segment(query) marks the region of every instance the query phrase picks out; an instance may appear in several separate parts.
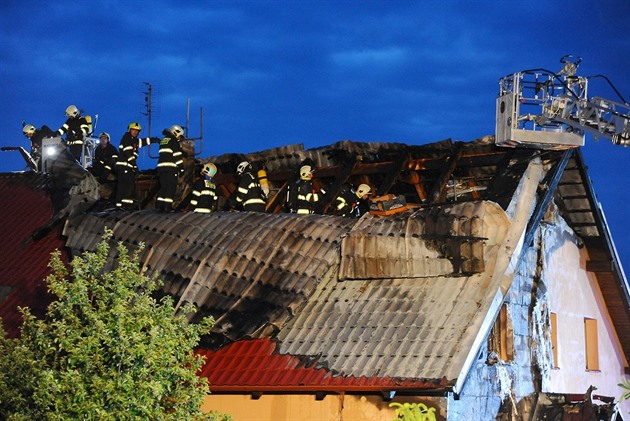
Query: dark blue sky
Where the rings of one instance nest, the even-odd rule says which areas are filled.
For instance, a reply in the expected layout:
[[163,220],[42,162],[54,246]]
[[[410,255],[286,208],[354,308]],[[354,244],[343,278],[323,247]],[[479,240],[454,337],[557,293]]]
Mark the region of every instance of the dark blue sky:
[[[148,135],[144,103],[145,81],[152,84],[154,92],[153,136],[169,125],[186,123],[186,102],[190,99],[190,137],[199,136],[199,110],[204,109],[203,156],[234,152],[252,152],[288,144],[302,143],[308,148],[330,144],[343,139],[421,144],[449,138],[466,141],[494,133],[495,102],[500,77],[520,70],[538,68],[560,71],[560,58],[568,53],[583,58],[578,75],[606,75],[626,99],[630,101],[630,0],[527,1],[317,1],[313,0],[273,1],[78,1],[6,0],[0,3],[0,76],[2,96],[0,103],[0,146],[30,145],[21,134],[21,120],[38,127],[45,124],[56,130],[65,120],[64,110],[71,103],[98,119],[97,131],[108,131],[116,146],[130,121],[140,121]],[[630,231],[626,222],[627,184],[630,180],[630,150],[588,138],[583,151],[596,192],[604,210],[623,262],[630,268]],[[0,172],[24,169],[18,154],[5,152],[0,153]],[[588,94],[618,99],[602,81],[592,80]],[[150,168],[156,164],[145,156],[141,164]]]

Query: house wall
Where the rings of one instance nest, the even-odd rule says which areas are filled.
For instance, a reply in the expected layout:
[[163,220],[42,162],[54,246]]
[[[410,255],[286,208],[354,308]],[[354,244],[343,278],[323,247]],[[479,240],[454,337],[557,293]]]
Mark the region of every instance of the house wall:
[[[595,276],[585,270],[585,263],[588,259],[587,250],[578,246],[579,240],[563,219],[556,215],[542,224],[534,246],[526,250],[506,298],[513,333],[514,361],[497,361],[486,343],[481,349],[478,360],[473,366],[459,397],[450,396],[448,403],[448,419],[500,419],[499,412],[509,412],[511,406],[521,412],[528,406],[524,398],[538,391],[557,394],[584,394],[590,385],[598,387],[594,394],[619,398],[623,392],[617,385],[622,378],[624,370],[624,357],[616,337]],[[584,317],[597,320],[598,329],[599,371],[586,371]],[[558,368],[554,368],[549,317],[551,312],[557,313]],[[630,402],[626,401],[621,404],[622,414],[630,413]]]
[[[350,395],[327,395],[321,400],[316,400],[315,395],[283,394],[263,394],[259,399],[254,399],[249,395],[235,395],[211,394],[206,397],[202,410],[206,411],[213,410],[229,414],[233,417],[233,421],[391,421],[396,418],[395,410],[389,407],[389,402],[384,401],[380,396]],[[444,398],[427,398],[399,397],[390,402],[411,403],[422,402],[429,407],[434,407],[438,411],[439,407],[444,407],[445,403]],[[445,421],[444,415],[436,412],[436,421]]]
[[[598,387],[594,394],[619,398],[624,391],[617,385],[624,376],[624,356],[616,336],[595,275],[584,270],[588,255],[586,248],[578,248],[574,235],[567,226],[563,226],[564,230],[545,228],[543,236],[547,251],[546,255],[545,276],[549,291],[549,310],[557,314],[558,366],[550,371],[548,381],[543,383],[543,391],[558,393],[583,393],[590,384]],[[584,321],[586,317],[597,321],[599,360],[599,371],[590,371],[586,369],[585,335]],[[621,405],[624,414],[630,413],[630,402],[626,401]]]
[[[445,404],[428,405],[439,409],[438,419],[444,419],[447,405],[448,420],[481,420],[510,419],[502,415],[509,412],[523,414],[532,410],[530,398],[538,391],[556,394],[584,394],[590,385],[597,387],[596,394],[618,398],[623,391],[617,386],[623,375],[625,362],[594,274],[586,271],[587,251],[579,246],[579,239],[559,216],[550,214],[540,227],[533,246],[525,251],[506,297],[514,355],[512,361],[500,361],[485,341],[470,371],[459,396],[449,395]],[[297,421],[301,420],[392,421],[396,413],[378,396],[328,395],[319,402],[311,395],[264,395],[256,401],[248,395],[209,395],[204,406],[232,414],[235,421],[248,420]],[[585,369],[584,317],[598,320],[599,371],[589,371]],[[558,368],[554,368],[549,317],[551,312],[557,313],[558,331]],[[630,414],[630,402],[626,401],[620,406],[623,414]]]
[[508,406],[508,411],[524,397],[535,392],[535,372],[532,368],[531,348],[530,309],[535,306],[533,301],[534,283],[537,260],[536,253],[532,250],[528,250],[518,267],[512,284],[506,298],[511,329],[510,334],[513,341],[514,357],[512,361],[501,361],[493,350],[489,350],[487,340],[480,350],[477,361],[473,364],[459,396],[449,395],[447,410],[449,420],[494,420],[499,418],[499,414],[504,406]]

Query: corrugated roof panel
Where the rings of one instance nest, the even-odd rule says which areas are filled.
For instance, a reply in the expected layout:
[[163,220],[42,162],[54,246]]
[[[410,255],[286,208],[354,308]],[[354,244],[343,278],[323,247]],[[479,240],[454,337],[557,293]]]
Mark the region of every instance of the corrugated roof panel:
[[[406,279],[391,277],[338,281],[332,278],[320,284],[300,313],[278,335],[280,352],[295,355],[320,355],[319,361],[332,371],[352,375],[384,376],[400,378],[447,379],[454,381],[461,371],[464,359],[477,331],[472,327],[478,314],[484,314],[498,285],[488,285],[492,276],[486,273],[466,277],[456,273],[451,277],[424,277],[427,269],[419,267],[415,271],[420,277]],[[362,235],[369,247],[342,255],[340,274],[343,270],[343,259],[362,256],[364,260],[383,255],[383,263],[396,258],[396,253],[414,257],[408,242],[427,240],[427,230],[431,233],[430,241],[447,242],[458,236],[465,238],[456,252],[480,257],[496,255],[496,249],[503,239],[510,222],[504,210],[489,201],[443,207],[440,212],[445,216],[429,208],[408,213],[402,213],[393,218],[364,217],[342,241],[343,245],[355,236]],[[407,247],[382,247],[394,237]],[[326,338],[339,338],[333,347]],[[398,232],[397,237],[388,234]]]
[[[74,238],[70,243],[74,249],[89,249],[95,247],[93,230],[108,226],[114,227],[114,241],[122,241],[133,249],[141,242],[148,244],[141,258],[148,275],[156,274],[165,281],[164,291],[174,295],[182,302],[196,303],[200,310],[192,316],[195,320],[206,315],[213,315],[218,322],[212,337],[217,340],[216,334],[235,339],[256,334],[265,326],[281,326],[312,292],[317,284],[338,260],[339,237],[351,229],[356,220],[317,215],[301,216],[289,214],[281,215],[241,212],[220,212],[204,215],[189,213],[162,214],[152,211],[142,211],[132,213],[114,212],[110,215],[82,216],[66,227],[66,234]],[[72,231],[86,234],[87,241],[83,243]],[[106,219],[105,223],[95,224],[95,219]]]
[[499,206],[491,202],[479,201],[419,209],[412,212],[399,213],[390,218],[385,218],[369,215],[364,216],[352,230],[342,241],[342,258],[340,272],[340,279],[397,278],[427,276],[444,276],[480,273],[485,269],[484,260],[484,243],[496,244],[502,241],[502,230],[509,222],[507,216]]

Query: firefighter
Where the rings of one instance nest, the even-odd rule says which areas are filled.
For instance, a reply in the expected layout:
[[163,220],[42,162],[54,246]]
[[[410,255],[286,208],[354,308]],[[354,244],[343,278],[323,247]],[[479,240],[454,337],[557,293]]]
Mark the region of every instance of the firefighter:
[[173,210],[173,205],[178,183],[178,177],[184,172],[183,159],[180,142],[184,137],[184,132],[182,127],[178,125],[174,125],[162,132],[164,136],[160,142],[159,153],[159,158],[157,166],[157,170],[159,181],[159,188],[155,206],[157,210],[169,212]]
[[366,184],[360,184],[356,190],[348,185],[344,185],[341,191],[334,201],[333,213],[338,216],[347,217],[360,217],[364,211],[360,205],[361,201],[365,202],[367,199],[371,191],[371,187]]
[[83,149],[84,139],[89,133],[89,123],[81,114],[80,110],[74,105],[69,105],[66,110],[65,113],[68,118],[64,124],[54,134],[58,136],[61,136],[65,134],[66,145],[76,160],[80,161],[81,156]]
[[262,188],[258,179],[257,174],[250,163],[246,161],[242,161],[237,167],[237,172],[240,176],[238,187],[236,193],[235,198],[232,202],[233,207],[242,207],[245,211],[256,212],[265,212],[265,207],[266,205]]
[[118,150],[110,142],[110,135],[106,132],[99,133],[99,145],[95,151],[94,157],[90,171],[101,182],[105,182],[113,171],[118,157]]
[[143,127],[137,122],[131,122],[128,126],[128,130],[123,136],[120,142],[118,158],[115,165],[118,180],[117,184],[116,199],[116,205],[118,209],[133,210],[135,207],[135,176],[138,170],[137,164],[138,148],[148,145],[153,142],[159,142],[159,138],[139,138],[138,136]]
[[217,207],[217,187],[213,179],[213,178],[217,171],[217,167],[212,163],[206,163],[201,169],[202,178],[196,182],[193,187],[192,196],[193,196],[190,202],[194,212],[205,213],[209,213],[215,211]]
[[31,147],[30,154],[35,162],[37,167],[37,171],[41,171],[41,166],[42,140],[47,137],[51,137],[55,135],[52,130],[48,126],[44,125],[39,129],[36,129],[33,125],[27,124],[23,126],[23,132],[24,136],[30,139],[31,143]]
[[290,206],[291,212],[294,212],[298,214],[305,214],[320,213],[320,194],[324,194],[324,192],[316,190],[312,181],[314,171],[311,165],[303,165],[299,171],[299,179],[292,188],[289,194]]

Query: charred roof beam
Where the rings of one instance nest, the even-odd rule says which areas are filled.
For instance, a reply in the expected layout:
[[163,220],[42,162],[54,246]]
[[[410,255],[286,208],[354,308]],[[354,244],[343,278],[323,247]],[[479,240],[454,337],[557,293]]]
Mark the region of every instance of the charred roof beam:
[[463,142],[457,142],[454,146],[454,153],[447,157],[446,162],[448,165],[444,168],[435,184],[434,188],[430,196],[430,202],[432,204],[445,202],[447,194],[447,190],[448,182],[451,178],[459,162],[463,155]]
[[337,197],[341,191],[344,184],[347,183],[350,177],[353,173],[356,165],[356,157],[352,156],[343,166],[342,164],[339,169],[332,184],[327,187],[323,205],[324,212],[327,211],[333,199]]
[[428,195],[425,189],[424,185],[422,181],[422,177],[419,172],[415,170],[405,172],[401,173],[401,180],[409,184],[413,185],[416,191],[417,196],[420,198],[421,202],[426,202],[428,198]]
[[564,171],[575,150],[571,149],[566,149],[561,158],[547,175],[544,185],[545,193],[542,198],[538,200],[532,216],[528,224],[523,245],[530,246],[533,240],[535,231],[536,231],[543,217],[545,212],[552,200],[557,187]]
[[376,195],[381,196],[387,193],[397,181],[401,172],[406,166],[408,158],[406,154],[402,153],[392,162],[390,170],[385,173],[385,177],[376,190]]

